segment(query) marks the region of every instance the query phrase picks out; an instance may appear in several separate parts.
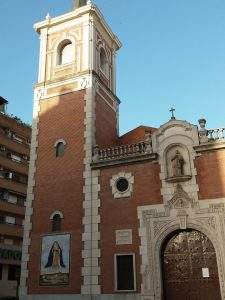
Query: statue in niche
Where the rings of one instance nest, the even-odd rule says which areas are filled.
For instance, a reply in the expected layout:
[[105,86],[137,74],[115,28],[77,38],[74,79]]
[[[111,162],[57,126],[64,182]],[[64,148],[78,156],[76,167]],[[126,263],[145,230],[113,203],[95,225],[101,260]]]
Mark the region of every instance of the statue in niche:
[[176,150],[175,156],[171,159],[172,171],[172,176],[175,177],[183,176],[184,174],[184,166],[185,162],[183,157],[180,153],[179,150]]

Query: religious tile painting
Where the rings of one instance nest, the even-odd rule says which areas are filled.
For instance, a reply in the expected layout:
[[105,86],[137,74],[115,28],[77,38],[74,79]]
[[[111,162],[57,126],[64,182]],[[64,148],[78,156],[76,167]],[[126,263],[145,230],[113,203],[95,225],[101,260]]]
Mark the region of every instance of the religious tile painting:
[[70,267],[69,269],[70,261],[70,234],[59,234],[57,235],[48,235],[43,237],[42,242],[41,264],[40,281],[40,285],[47,286],[65,285],[69,284],[69,273]]

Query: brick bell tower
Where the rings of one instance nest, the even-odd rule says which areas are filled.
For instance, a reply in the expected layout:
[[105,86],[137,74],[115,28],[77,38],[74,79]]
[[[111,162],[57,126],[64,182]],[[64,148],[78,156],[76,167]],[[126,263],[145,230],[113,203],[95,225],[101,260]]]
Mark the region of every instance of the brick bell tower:
[[93,145],[105,146],[115,144],[118,138],[118,131],[117,124],[119,100],[116,96],[115,80],[115,62],[116,52],[121,46],[120,42],[108,26],[98,8],[89,1],[77,1],[72,12],[53,18],[48,15],[44,21],[35,24],[34,28],[40,36],[40,53],[38,82],[35,87],[32,138],[27,201],[24,234],[22,268],[20,287],[20,299],[52,299],[53,295],[60,295],[60,299],[86,299],[85,295],[97,295],[101,293],[99,277],[101,273],[99,261],[100,253],[99,211],[100,203],[98,192],[98,171],[92,171],[90,165],[92,161]]

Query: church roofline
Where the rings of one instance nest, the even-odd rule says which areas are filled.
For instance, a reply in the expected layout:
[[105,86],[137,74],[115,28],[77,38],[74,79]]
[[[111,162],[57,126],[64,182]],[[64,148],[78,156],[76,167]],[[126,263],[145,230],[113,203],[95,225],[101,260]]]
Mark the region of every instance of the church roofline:
[[66,20],[68,21],[81,16],[87,13],[95,13],[95,14],[99,19],[100,20],[102,25],[109,35],[114,41],[116,45],[118,51],[122,46],[122,44],[119,39],[113,32],[109,25],[107,23],[104,17],[96,5],[87,5],[79,8],[75,10],[70,12],[53,18],[49,17],[44,21],[38,22],[34,24],[34,29],[39,35],[42,29],[51,27],[62,23]]

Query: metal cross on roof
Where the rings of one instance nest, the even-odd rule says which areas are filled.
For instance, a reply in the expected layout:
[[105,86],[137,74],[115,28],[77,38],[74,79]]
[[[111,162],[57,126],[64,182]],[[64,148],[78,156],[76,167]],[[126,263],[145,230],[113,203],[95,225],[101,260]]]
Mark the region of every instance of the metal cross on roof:
[[171,113],[171,120],[175,120],[176,119],[174,113],[176,111],[175,108],[171,107],[171,109],[169,110]]

